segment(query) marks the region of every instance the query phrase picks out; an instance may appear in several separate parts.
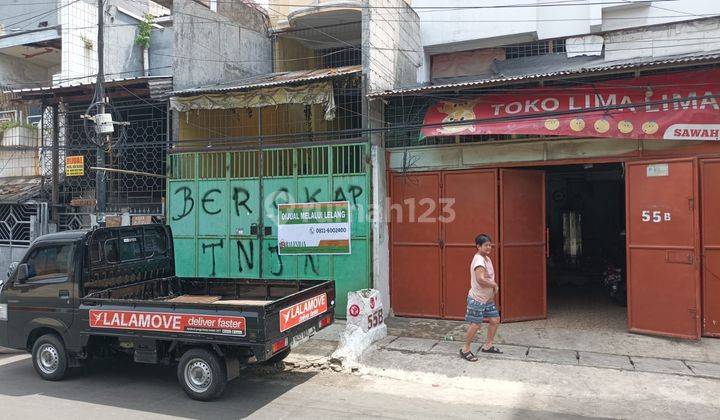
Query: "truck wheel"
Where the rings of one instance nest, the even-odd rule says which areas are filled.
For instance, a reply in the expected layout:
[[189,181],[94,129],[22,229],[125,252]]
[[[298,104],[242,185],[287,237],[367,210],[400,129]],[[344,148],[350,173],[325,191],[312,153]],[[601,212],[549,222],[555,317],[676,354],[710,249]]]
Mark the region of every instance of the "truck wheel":
[[272,365],[283,361],[291,352],[291,348],[288,348],[276,354],[270,358],[263,362],[260,363],[263,365]]
[[39,376],[45,380],[52,381],[58,381],[63,379],[67,373],[68,365],[67,356],[63,342],[55,335],[51,334],[47,334],[40,337],[33,345],[32,354],[33,365]]
[[214,352],[199,348],[195,348],[189,350],[182,355],[178,367],[178,378],[187,395],[194,400],[205,401],[209,401],[218,397],[222,394],[227,383],[227,373],[223,362]]

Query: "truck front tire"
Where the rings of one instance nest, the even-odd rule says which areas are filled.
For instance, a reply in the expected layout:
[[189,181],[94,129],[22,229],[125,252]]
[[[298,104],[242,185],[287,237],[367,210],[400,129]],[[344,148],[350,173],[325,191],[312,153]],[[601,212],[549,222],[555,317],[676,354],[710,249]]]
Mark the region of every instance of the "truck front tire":
[[210,401],[220,396],[223,392],[227,383],[227,374],[224,362],[214,353],[205,349],[199,348],[194,348],[185,352],[181,358],[179,363],[177,372],[179,381],[188,396],[194,400],[205,401]]
[[52,381],[58,381],[64,378],[68,369],[68,360],[64,345],[60,339],[55,334],[46,334],[37,339],[33,345],[32,354],[33,366],[39,376],[45,380]]

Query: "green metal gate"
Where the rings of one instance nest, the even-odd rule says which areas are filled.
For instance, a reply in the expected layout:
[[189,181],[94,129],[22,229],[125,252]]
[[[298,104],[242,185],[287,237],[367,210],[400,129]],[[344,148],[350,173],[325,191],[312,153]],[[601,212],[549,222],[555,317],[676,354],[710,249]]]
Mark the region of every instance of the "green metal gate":
[[[348,291],[371,287],[370,279],[369,166],[366,161],[367,144],[347,144],[349,145],[317,146],[287,149],[277,148],[263,150],[263,197],[260,196],[260,158],[258,150],[224,152],[182,153],[170,155],[167,206],[167,219],[173,230],[176,255],[176,270],[179,276],[192,277],[266,278],[283,279],[307,278],[334,279],[336,283],[336,315],[344,317]],[[279,256],[277,241],[277,205],[283,202],[350,201],[352,217],[351,255],[338,256]],[[260,205],[264,205],[264,232],[260,231]]]

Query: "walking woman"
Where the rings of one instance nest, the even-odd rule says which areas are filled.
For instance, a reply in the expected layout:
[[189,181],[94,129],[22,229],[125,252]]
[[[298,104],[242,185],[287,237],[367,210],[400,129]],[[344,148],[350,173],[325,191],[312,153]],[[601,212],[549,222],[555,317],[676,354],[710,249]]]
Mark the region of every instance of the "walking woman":
[[486,342],[477,350],[486,353],[502,353],[497,347],[493,346],[493,340],[500,321],[500,315],[495,304],[495,298],[499,292],[499,287],[495,280],[495,272],[490,256],[493,244],[490,237],[486,234],[479,234],[475,240],[477,251],[472,260],[470,267],[470,288],[467,299],[467,310],[465,320],[470,324],[468,330],[464,347],[460,351],[461,357],[468,361],[474,362],[479,359],[471,351],[472,343],[485,318],[489,323]]

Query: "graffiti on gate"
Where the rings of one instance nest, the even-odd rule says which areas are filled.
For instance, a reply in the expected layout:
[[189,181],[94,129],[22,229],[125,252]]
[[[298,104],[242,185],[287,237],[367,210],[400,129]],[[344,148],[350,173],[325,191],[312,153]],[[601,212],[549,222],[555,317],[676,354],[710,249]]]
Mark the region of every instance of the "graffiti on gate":
[[192,191],[189,187],[185,186],[181,186],[174,191],[174,195],[182,194],[182,200],[183,204],[182,209],[178,214],[171,217],[173,221],[179,221],[191,214],[195,203],[192,197]]
[[[369,211],[367,192],[363,182],[365,177],[348,177],[268,180],[263,200],[260,196],[259,180],[198,181],[190,182],[172,181],[168,189],[168,220],[173,228],[173,233],[181,238],[195,237],[192,252],[197,260],[192,269],[193,274],[214,277],[255,277],[261,275],[274,278],[291,278],[295,276],[320,277],[332,275],[332,259],[313,255],[280,256],[275,238],[277,209],[280,204],[298,202],[349,201],[353,215],[353,237],[356,233],[356,224],[363,225],[363,212]],[[259,239],[264,233],[254,227],[260,225],[259,217],[262,212],[265,218],[265,226],[271,228],[271,235],[265,237],[265,243],[260,247]],[[264,254],[261,270],[260,253]],[[185,261],[177,261],[182,265]]]
[[224,240],[220,238],[217,242],[203,243],[201,245],[203,254],[206,254],[209,249],[211,257],[212,264],[212,268],[210,276],[215,278],[217,274],[216,267],[216,254],[215,249],[217,248],[224,249]]
[[244,207],[248,215],[253,213],[252,209],[247,204],[251,197],[249,191],[243,187],[235,186],[233,189],[232,199],[234,203],[234,207],[236,216],[240,216],[240,209]]
[[222,190],[215,188],[206,191],[201,201],[202,205],[202,209],[205,214],[212,215],[216,215],[222,212],[222,207],[207,207],[210,206],[215,206],[215,198],[211,198],[211,195],[216,194],[220,194]]
[[254,255],[254,244],[252,240],[236,240],[237,252],[237,264],[239,273],[244,273],[243,262],[244,260],[245,267],[249,270],[253,270],[255,264]]

